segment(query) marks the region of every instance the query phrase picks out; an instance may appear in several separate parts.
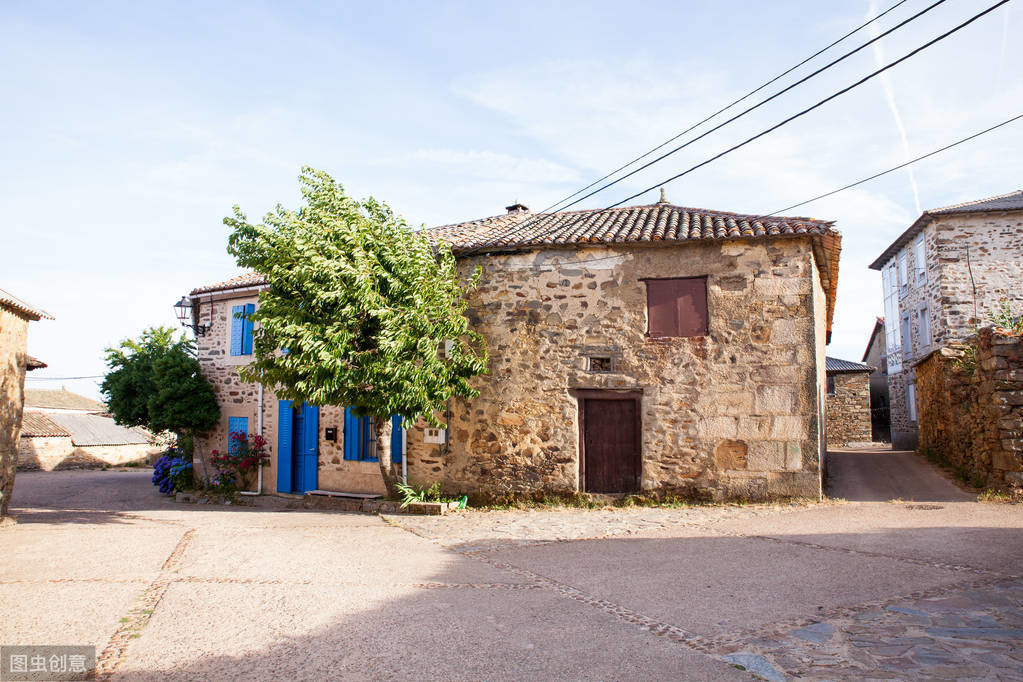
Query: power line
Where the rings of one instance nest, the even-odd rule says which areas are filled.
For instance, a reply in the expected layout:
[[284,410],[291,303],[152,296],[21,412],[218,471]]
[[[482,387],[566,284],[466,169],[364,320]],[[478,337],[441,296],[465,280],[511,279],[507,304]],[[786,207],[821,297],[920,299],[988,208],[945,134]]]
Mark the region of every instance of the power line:
[[782,212],[791,210],[849,189],[905,167],[957,146],[1023,118],[1022,113],[993,126],[911,160],[839,188],[775,211],[760,217],[769,217]]
[[[905,162],[817,196],[768,213],[743,218],[749,222],[754,222],[787,211],[791,210],[855,187],[901,169],[965,143],[1023,118],[1023,114],[1019,114],[997,124]],[[567,262],[559,265],[574,266],[585,263],[607,260],[614,258],[622,258],[624,253],[594,258]],[[539,265],[537,266],[509,266],[504,269],[535,269],[554,266]]]
[[676,140],[779,80],[815,58],[886,15],[908,0],[900,0],[886,10],[853,29],[823,48],[752,90],[677,134],[619,167],[564,198],[539,212],[544,213],[555,208],[559,205],[616,174]]
[[606,207],[613,208],[638,197],[650,191],[682,177],[697,169],[706,165],[770,133],[816,109],[828,102],[844,94],[950,36],[1011,0],[1001,0],[990,7],[910,52],[897,60],[878,69],[852,84],[840,90],[763,131],[686,170],[667,179]]
[[[723,122],[622,176],[563,206],[558,210],[564,210],[583,201],[628,178],[694,143],[786,93],[878,41],[935,8],[947,0],[938,0],[932,4],[906,19],[781,90]],[[520,233],[528,227],[536,224],[545,218],[548,210],[598,183],[697,127],[786,74],[782,74],[772,80],[676,136],[601,179],[593,183],[527,219],[520,224],[512,227],[503,234],[498,235],[495,239],[506,239]],[[837,41],[833,45],[894,9],[895,5],[873,19],[867,22]],[[814,57],[810,57],[801,64]]]

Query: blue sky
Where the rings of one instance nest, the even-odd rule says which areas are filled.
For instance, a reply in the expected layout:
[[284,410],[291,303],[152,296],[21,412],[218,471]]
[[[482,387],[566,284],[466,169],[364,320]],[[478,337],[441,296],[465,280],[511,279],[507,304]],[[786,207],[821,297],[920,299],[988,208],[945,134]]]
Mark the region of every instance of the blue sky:
[[[667,2],[223,3],[7,2],[0,4],[3,160],[0,165],[3,247],[20,255],[5,259],[0,285],[57,316],[30,328],[29,351],[50,364],[32,378],[102,374],[104,348],[153,324],[176,324],[171,306],[185,291],[236,274],[221,220],[236,202],[253,218],[276,204],[296,205],[298,169],[305,164],[326,169],[355,195],[385,199],[412,223],[434,225],[500,213],[513,199],[540,210],[665,139],[809,55],[865,20],[873,6],[865,0],[826,2]],[[1023,112],[1023,49],[1018,40],[1023,11],[1013,1],[937,46],[779,131],[666,187],[675,204],[741,212],[769,212],[864,177]],[[835,330],[828,354],[858,361],[881,304],[879,275],[866,267],[923,209],[1023,188],[1023,121],[915,167],[793,212],[834,221],[844,236]],[[989,2],[949,0],[935,10],[814,80],[585,204],[602,207],[688,167],[835,91],[983,9]],[[96,396],[96,381],[33,381],[29,385],[68,388]],[[931,3],[910,0],[879,22],[882,30]],[[824,56],[835,56],[868,38],[866,29]],[[786,79],[785,84],[825,62],[823,56]]]

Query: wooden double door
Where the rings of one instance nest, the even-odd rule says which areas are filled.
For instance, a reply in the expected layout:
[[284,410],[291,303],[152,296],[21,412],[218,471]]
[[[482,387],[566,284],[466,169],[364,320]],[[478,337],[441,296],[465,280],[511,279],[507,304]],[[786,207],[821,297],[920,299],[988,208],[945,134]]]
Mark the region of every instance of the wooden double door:
[[640,394],[632,392],[594,391],[578,391],[580,426],[580,452],[581,481],[586,492],[601,493],[622,493],[639,492],[641,484],[641,441]]

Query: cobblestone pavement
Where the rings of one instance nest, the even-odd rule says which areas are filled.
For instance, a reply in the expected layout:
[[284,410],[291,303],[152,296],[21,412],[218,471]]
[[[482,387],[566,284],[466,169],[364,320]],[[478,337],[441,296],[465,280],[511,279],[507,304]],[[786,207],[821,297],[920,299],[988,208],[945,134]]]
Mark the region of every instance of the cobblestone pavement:
[[526,546],[578,539],[639,536],[689,528],[705,527],[728,520],[753,518],[795,511],[807,505],[702,506],[671,508],[638,507],[630,508],[586,509],[565,508],[494,511],[467,510],[456,515],[432,516],[382,515],[389,522],[425,538],[435,541],[451,549],[462,551],[493,550],[516,546]]
[[847,608],[818,616],[813,622],[797,627],[776,626],[771,630],[764,630],[747,640],[720,647],[726,660],[762,670],[768,679],[781,679],[786,675],[794,677],[822,677],[834,679],[1023,679],[1023,579],[980,582],[959,588],[936,590],[927,595],[858,608]]

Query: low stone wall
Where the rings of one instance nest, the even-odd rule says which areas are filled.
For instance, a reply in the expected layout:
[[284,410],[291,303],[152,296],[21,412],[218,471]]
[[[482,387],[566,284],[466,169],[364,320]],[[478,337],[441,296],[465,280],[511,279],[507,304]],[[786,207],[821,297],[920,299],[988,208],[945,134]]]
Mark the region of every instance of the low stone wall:
[[826,395],[826,440],[829,447],[840,446],[856,443],[871,442],[869,372],[845,372],[829,375],[829,379],[834,377],[834,392]]
[[[929,356],[915,366],[916,376],[921,452],[953,468],[965,479],[977,486],[1001,489],[1023,484],[1023,335],[989,327],[981,330],[969,343],[951,345]],[[975,359],[969,358],[972,347]]]
[[73,444],[71,438],[66,436],[53,437],[22,437],[19,443],[17,469],[22,470],[42,470],[47,471],[65,469],[96,468],[122,465],[131,462],[146,462],[150,455],[158,452],[164,448],[146,444],[134,444],[78,447]]

